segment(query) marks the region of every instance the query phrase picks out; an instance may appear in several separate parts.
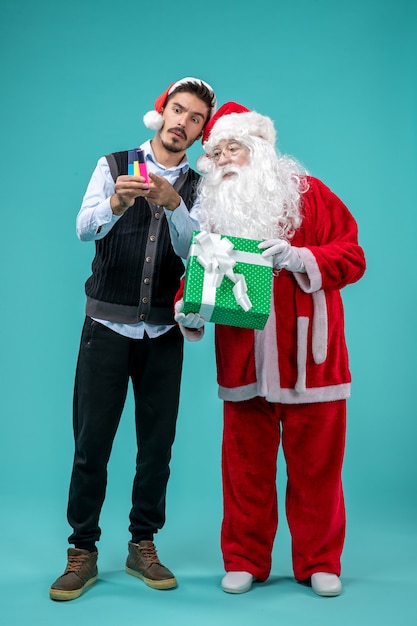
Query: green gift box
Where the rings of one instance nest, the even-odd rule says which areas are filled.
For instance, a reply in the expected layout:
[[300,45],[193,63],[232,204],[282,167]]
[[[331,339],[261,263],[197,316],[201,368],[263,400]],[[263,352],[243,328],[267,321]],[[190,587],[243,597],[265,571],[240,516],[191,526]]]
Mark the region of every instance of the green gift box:
[[256,240],[227,236],[199,231],[194,231],[187,261],[184,288],[184,313],[198,313],[207,321],[220,324],[263,330],[269,315],[272,287],[272,258],[264,258],[258,246],[261,240]]

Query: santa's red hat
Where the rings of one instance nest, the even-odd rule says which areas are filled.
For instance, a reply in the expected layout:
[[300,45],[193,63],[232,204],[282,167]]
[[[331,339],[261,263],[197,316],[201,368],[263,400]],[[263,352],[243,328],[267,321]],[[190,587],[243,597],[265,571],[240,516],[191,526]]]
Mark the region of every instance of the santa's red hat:
[[209,160],[209,156],[212,151],[222,140],[233,139],[237,141],[242,141],[251,136],[258,137],[274,145],[276,140],[276,132],[272,120],[268,117],[251,110],[244,106],[244,105],[231,101],[222,105],[209,121],[204,130],[202,138],[202,143],[206,154],[198,158],[197,163],[198,169],[206,174]]
[[177,88],[186,83],[193,83],[197,85],[203,85],[212,93],[212,106],[209,112],[209,120],[215,111],[217,103],[213,88],[206,82],[200,79],[192,77],[185,77],[171,84],[155,101],[154,106],[154,110],[148,112],[144,115],[143,120],[146,127],[153,130],[159,130],[163,124],[163,118],[161,114],[168,98]]
[[244,106],[244,105],[231,101],[222,105],[205,127],[202,139],[203,146],[206,148],[218,144],[220,140],[233,138],[237,140],[249,136],[257,136],[264,139],[274,145],[276,138],[276,132],[272,120],[268,117],[251,110]]

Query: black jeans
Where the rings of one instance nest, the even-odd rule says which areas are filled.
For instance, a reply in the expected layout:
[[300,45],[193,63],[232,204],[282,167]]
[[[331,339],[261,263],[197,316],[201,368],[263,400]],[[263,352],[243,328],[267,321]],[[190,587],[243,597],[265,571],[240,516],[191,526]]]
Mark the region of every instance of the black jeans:
[[68,521],[73,530],[68,542],[79,548],[93,549],[100,536],[99,517],[105,496],[107,481],[107,467],[114,439],[126,399],[129,379],[132,380],[135,403],[137,450],[136,474],[133,485],[129,528],[134,543],[145,538],[152,539],[154,533],[164,525],[166,489],[170,470],[171,448],[174,441],[178,406],[183,354],[183,338],[177,326],[161,336],[151,339],[146,336],[140,340],[126,338],[87,317],[83,328],[75,380],[73,416],[75,451],[68,503]]

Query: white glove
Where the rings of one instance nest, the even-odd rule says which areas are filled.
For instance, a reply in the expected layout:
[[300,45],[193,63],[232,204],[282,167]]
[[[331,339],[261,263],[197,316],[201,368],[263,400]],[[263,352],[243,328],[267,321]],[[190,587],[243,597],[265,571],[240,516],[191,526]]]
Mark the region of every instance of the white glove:
[[261,249],[265,249],[261,257],[273,257],[273,268],[280,269],[284,268],[292,272],[305,272],[305,268],[304,263],[298,253],[296,247],[292,247],[286,240],[280,239],[272,239],[261,242],[258,246]]
[[174,318],[176,322],[183,326],[187,328],[195,329],[199,329],[203,327],[205,323],[204,318],[197,313],[189,313],[185,314],[182,312],[183,304],[183,298],[175,303],[174,309],[175,313]]

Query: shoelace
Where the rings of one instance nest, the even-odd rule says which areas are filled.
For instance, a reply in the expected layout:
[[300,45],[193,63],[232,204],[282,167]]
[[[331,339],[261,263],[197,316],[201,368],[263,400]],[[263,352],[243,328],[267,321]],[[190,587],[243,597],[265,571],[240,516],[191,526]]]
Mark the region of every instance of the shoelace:
[[150,545],[152,546],[139,546],[140,551],[143,555],[145,559],[146,559],[152,563],[160,564],[159,558],[158,558],[156,549],[154,545]]
[[78,573],[78,572],[85,562],[88,559],[89,555],[72,555],[68,556],[68,561],[65,573],[73,572]]

